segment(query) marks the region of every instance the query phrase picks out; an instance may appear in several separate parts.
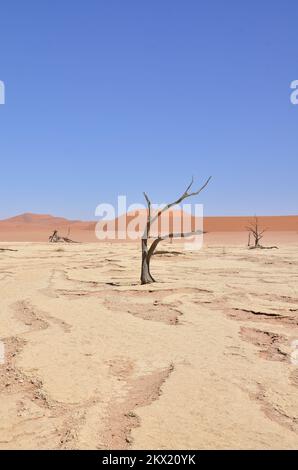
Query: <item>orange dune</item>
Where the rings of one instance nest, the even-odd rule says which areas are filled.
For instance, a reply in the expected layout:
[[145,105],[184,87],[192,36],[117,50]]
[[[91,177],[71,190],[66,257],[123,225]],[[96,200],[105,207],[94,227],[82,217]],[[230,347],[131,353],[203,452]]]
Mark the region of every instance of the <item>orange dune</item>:
[[[204,229],[208,232],[226,232],[224,231],[232,232],[236,231],[237,232],[247,231],[247,227],[254,218],[255,217],[243,216],[237,216],[233,217],[204,217]],[[270,231],[298,231],[298,216],[259,216],[258,219],[259,224],[267,230]]]
[[[89,242],[97,241],[95,233],[96,225],[103,230],[106,230],[107,222],[69,220],[65,218],[42,214],[25,213],[5,220],[0,220],[0,241],[5,242],[23,241],[32,242],[46,242],[53,230],[57,230],[63,236],[69,236],[76,241]],[[203,229],[206,233],[205,238],[210,243],[224,243],[240,241],[242,244],[246,239],[247,226],[253,218],[248,216],[237,216],[235,217],[204,217]],[[269,233],[274,233],[284,241],[292,240],[297,242],[298,222],[298,216],[258,216],[260,226],[264,227]],[[127,214],[119,217],[113,221],[109,221],[110,227],[115,227],[115,232],[129,226],[129,224],[133,224],[134,230],[142,230],[146,222],[146,210],[141,210],[136,212]],[[183,224],[187,231],[194,230],[197,226],[195,217],[179,210],[173,210],[168,212],[164,217],[163,221],[169,220],[169,231],[179,231],[179,219],[183,214]],[[138,224],[136,216],[139,216]],[[159,224],[156,230],[161,228]]]

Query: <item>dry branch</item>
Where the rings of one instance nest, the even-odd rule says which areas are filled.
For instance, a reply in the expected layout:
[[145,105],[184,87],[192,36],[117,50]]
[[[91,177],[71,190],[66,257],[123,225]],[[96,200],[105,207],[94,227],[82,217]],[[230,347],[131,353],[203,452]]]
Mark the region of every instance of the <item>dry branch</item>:
[[12,252],[16,252],[19,250],[14,249],[4,248],[0,248],[0,251],[7,251]]
[[54,230],[53,234],[49,237],[49,242],[52,243],[79,243],[67,237],[60,237],[57,230]]

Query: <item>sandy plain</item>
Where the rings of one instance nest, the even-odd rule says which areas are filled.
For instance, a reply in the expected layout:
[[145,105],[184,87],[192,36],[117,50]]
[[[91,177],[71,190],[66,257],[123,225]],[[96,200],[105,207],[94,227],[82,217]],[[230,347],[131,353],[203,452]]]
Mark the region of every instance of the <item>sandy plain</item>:
[[10,248],[18,251],[0,251],[0,338],[5,347],[4,363],[0,365],[0,449],[284,449],[298,449],[298,363],[293,342],[298,339],[298,245],[293,236],[292,244],[281,243],[278,250],[248,250],[246,245],[205,243],[202,250],[187,253],[181,244],[163,243],[152,261],[152,271],[159,282],[145,286],[139,285],[140,248],[138,243],[85,243],[70,245],[52,245],[45,243],[1,243],[0,248]]

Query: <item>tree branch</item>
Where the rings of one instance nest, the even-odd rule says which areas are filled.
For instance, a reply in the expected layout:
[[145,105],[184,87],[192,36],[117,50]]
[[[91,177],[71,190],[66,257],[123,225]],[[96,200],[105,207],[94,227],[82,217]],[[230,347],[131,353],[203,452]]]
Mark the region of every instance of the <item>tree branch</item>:
[[[160,216],[160,215],[168,210],[172,207],[179,204],[180,203],[185,199],[199,194],[208,184],[211,179],[211,175],[206,181],[197,191],[190,193],[188,192],[191,187],[193,184],[193,178],[182,195],[175,201],[168,204],[157,213],[154,217],[150,217],[150,221],[149,228]],[[147,201],[148,209],[152,206],[149,199],[145,192],[144,195]],[[148,229],[148,221],[147,223],[147,227],[146,231]],[[147,232],[147,237],[148,235],[148,230]],[[143,234],[145,235],[146,232]]]
[[147,194],[145,192],[143,193],[147,203],[148,208],[147,221],[146,229],[144,233],[143,238],[145,238],[145,232],[146,234],[146,238],[148,238],[150,234],[151,222],[151,202]]
[[149,261],[152,255],[153,255],[156,248],[160,242],[166,239],[181,238],[185,238],[194,235],[199,234],[203,234],[204,232],[200,230],[191,232],[183,233],[172,233],[161,236],[155,239],[152,243],[148,251],[148,257]]

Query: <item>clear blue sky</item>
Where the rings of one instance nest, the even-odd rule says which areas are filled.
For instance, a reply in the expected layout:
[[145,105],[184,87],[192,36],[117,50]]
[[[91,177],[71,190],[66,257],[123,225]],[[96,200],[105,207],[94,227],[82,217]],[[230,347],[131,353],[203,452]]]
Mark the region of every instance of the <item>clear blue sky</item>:
[[298,107],[290,103],[290,83],[298,77],[298,0],[225,0],[84,0],[6,0],[0,4],[0,79],[6,84],[6,104],[0,107],[0,174],[1,218],[24,212],[48,213],[74,218],[93,219],[96,205],[102,202],[114,202],[118,194],[127,194],[129,203],[143,202],[142,191],[146,190],[157,203],[173,199],[184,188],[193,173],[199,183],[211,174],[214,180],[197,202],[203,202],[207,215],[297,214],[298,192]]

